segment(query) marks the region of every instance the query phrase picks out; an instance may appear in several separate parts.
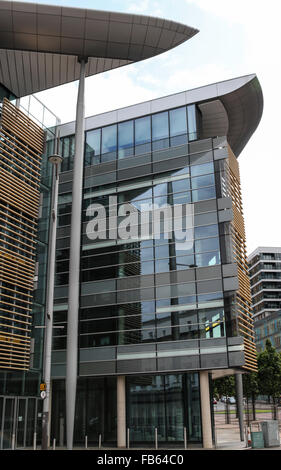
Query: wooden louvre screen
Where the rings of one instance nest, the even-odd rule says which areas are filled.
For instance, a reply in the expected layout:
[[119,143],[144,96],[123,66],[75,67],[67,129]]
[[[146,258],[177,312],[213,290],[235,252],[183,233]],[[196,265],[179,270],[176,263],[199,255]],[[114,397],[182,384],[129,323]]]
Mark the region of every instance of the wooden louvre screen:
[[39,192],[41,161],[44,144],[44,131],[28,117],[6,99],[4,99],[1,112],[0,129],[0,368],[8,370],[29,370],[30,355],[32,308],[36,256],[37,226],[40,193]]
[[249,371],[257,371],[257,358],[252,314],[250,282],[248,272],[246,248],[246,242],[241,189],[239,166],[238,162],[230,147],[228,147],[228,186],[232,200],[233,217],[232,228],[232,234],[234,257],[237,264],[239,289],[236,295],[238,330],[241,335],[244,339],[245,363],[244,368]]

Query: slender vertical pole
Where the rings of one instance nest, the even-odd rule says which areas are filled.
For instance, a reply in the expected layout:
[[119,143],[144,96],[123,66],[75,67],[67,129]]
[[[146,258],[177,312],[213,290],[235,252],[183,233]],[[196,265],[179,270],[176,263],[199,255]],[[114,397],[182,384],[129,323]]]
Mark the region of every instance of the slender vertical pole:
[[[54,290],[55,278],[55,264],[57,217],[58,191],[59,179],[59,163],[53,164],[52,195],[49,241],[48,266],[48,277],[46,303],[45,328],[44,349],[44,354],[43,375],[46,386],[46,396],[43,402],[42,425],[42,450],[46,450],[49,446],[50,434],[50,418],[51,396],[51,365],[52,343],[53,317]],[[57,138],[56,146],[58,147],[58,140]],[[55,152],[59,149],[55,148]]]
[[243,390],[242,373],[237,373],[239,374],[235,374],[236,394],[236,398],[238,413],[239,422],[240,434],[240,440],[244,442],[244,417],[243,408],[244,410],[243,401]]
[[84,106],[85,84],[85,75],[86,59],[80,59],[80,75],[76,113],[75,144],[75,153],[73,171],[72,202],[72,209],[70,247],[69,280],[68,315],[67,354],[66,379],[66,421],[67,443],[67,449],[71,450],[73,446],[74,423],[77,381],[78,359],[78,323],[79,301],[79,284],[80,262],[81,224],[82,200],[83,168],[84,146],[84,121],[85,113]]
[[201,409],[202,430],[203,442],[203,448],[210,449],[213,447],[212,442],[212,435],[211,416],[210,403],[209,380],[208,371],[200,371],[200,387]]

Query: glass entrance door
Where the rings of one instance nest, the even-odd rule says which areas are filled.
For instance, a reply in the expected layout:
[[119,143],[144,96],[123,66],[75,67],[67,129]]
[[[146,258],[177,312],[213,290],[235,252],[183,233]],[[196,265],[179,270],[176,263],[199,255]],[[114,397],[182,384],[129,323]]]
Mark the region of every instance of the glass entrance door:
[[0,396],[0,449],[6,449],[32,447],[36,437],[37,444],[41,443],[42,400],[34,397],[12,397]]
[[4,397],[3,408],[2,418],[1,447],[3,449],[11,449],[13,445],[14,434],[15,424],[15,407],[16,403],[14,398],[10,398]]
[[21,448],[25,447],[26,430],[27,412],[27,399],[25,398],[18,398],[17,410],[16,427],[17,425],[16,434],[16,446],[17,448]]

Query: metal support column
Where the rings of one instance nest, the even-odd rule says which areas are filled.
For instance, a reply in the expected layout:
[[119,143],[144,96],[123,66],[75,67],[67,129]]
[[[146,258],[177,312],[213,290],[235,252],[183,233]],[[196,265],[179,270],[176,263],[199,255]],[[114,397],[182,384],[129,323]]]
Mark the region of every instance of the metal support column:
[[82,196],[83,174],[84,142],[84,128],[85,108],[84,104],[85,86],[85,78],[86,58],[78,59],[81,65],[77,103],[76,114],[75,143],[75,151],[73,171],[72,200],[72,211],[71,224],[70,247],[69,279],[68,316],[67,348],[66,385],[66,418],[67,450],[72,449],[73,445],[74,421],[75,411],[78,363],[78,323],[79,301],[80,256],[81,228]]

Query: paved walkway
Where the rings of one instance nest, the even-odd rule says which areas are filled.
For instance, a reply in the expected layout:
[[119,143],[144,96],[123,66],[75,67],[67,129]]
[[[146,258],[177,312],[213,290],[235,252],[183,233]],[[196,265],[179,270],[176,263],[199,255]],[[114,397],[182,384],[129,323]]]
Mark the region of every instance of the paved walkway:
[[[245,437],[245,441],[241,442],[240,435],[240,431],[238,423],[228,424],[216,423],[216,450],[251,450],[252,448],[247,445],[247,436]],[[281,446],[277,447],[273,447],[261,449],[259,450],[281,450]],[[259,429],[255,425],[258,421],[253,425],[252,430],[255,431]],[[280,439],[281,443],[281,431],[279,425]]]

